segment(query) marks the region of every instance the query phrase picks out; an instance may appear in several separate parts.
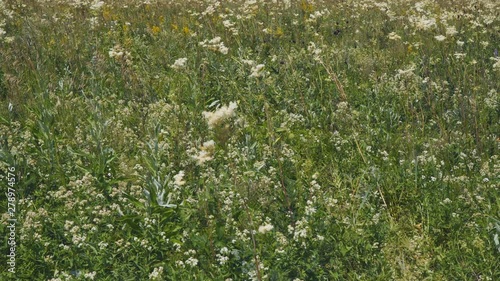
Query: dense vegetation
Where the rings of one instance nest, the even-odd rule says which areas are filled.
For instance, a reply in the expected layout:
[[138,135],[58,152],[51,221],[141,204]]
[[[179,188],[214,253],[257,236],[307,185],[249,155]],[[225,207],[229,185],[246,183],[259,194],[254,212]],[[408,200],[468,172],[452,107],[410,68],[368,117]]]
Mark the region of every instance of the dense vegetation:
[[[17,218],[15,273],[0,271],[0,280],[338,280],[500,280],[500,162],[499,156],[500,138],[500,56],[500,2],[494,0],[464,1],[356,1],[172,0],[168,1],[0,0],[0,160],[2,225],[1,264],[8,262],[9,218]],[[17,203],[15,214],[7,212],[8,201]]]

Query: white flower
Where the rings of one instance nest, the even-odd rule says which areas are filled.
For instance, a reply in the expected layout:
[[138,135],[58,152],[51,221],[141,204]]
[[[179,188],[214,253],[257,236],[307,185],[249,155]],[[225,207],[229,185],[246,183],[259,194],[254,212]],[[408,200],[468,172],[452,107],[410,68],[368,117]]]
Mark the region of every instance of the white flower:
[[229,48],[228,48],[222,43],[220,43],[219,48],[219,52],[225,55],[228,54]]
[[176,185],[181,186],[185,184],[185,181],[183,180],[184,174],[185,176],[184,171],[180,170],[182,171],[178,171],[180,172],[174,176],[174,180]]
[[229,20],[225,20],[224,19],[223,24],[226,28],[230,28],[234,26],[235,24],[233,23]]
[[215,142],[212,140],[210,140],[203,143],[202,149],[206,151],[210,151],[214,149],[215,145]]
[[102,1],[94,1],[90,7],[90,9],[95,11],[100,9],[104,4],[104,2]]
[[180,58],[176,60],[172,66],[171,64],[171,68],[178,70],[185,68],[187,60],[187,58]]
[[447,27],[446,31],[446,35],[453,36],[457,34],[458,33],[455,27],[453,26],[449,26],[451,27]]
[[199,165],[203,165],[204,163],[213,159],[213,155],[215,148],[215,141],[211,140],[203,143],[203,144],[200,151],[199,151],[198,155],[194,156],[194,159],[197,160],[197,164]]
[[424,16],[420,17],[416,23],[416,28],[420,30],[427,30],[431,28],[436,26],[436,19],[434,18],[427,18]]
[[94,272],[85,273],[84,276],[86,278],[91,279],[89,280],[94,280],[96,274],[95,270]]
[[256,62],[252,60],[248,60],[244,59],[242,61],[243,63],[248,65],[253,66],[257,63]]
[[149,274],[149,279],[152,280],[156,280],[160,279],[161,275],[163,272],[163,267],[159,266],[161,267],[155,268],[154,268],[153,272]]
[[221,41],[221,37],[218,36],[212,39],[208,42],[209,44],[214,45],[219,44]]
[[202,113],[206,120],[209,127],[209,128],[213,128],[221,123],[225,120],[235,115],[235,109],[238,107],[236,102],[230,102],[228,106],[223,106],[218,109],[214,112],[204,112]]
[[400,40],[401,38],[399,35],[394,32],[392,32],[388,34],[388,38],[391,40]]
[[447,38],[446,37],[442,35],[437,35],[439,36],[435,36],[434,38],[439,41],[443,41]]
[[258,232],[264,234],[270,231],[274,228],[274,226],[268,223],[268,224],[263,225],[259,226]]
[[191,257],[185,261],[185,264],[192,266],[190,267],[194,267],[198,264],[198,260],[192,257]]
[[453,202],[449,199],[449,198],[445,198],[442,202],[444,204],[449,204]]
[[251,68],[252,73],[249,77],[253,78],[257,78],[263,76],[264,72],[263,73],[263,68],[266,66],[263,64],[259,64]]
[[308,51],[313,55],[313,59],[316,61],[320,62],[321,60],[320,55],[322,52],[322,50],[316,46],[317,45],[313,42],[309,42]]
[[490,57],[490,59],[494,61],[493,68],[493,69],[500,70],[500,57]]

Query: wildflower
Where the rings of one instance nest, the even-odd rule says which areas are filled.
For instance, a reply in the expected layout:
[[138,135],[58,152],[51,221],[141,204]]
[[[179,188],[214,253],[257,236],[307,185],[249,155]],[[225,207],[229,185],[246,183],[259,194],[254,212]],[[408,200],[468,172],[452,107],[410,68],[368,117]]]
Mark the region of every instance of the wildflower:
[[494,61],[493,68],[493,69],[498,70],[500,70],[500,57],[490,57],[490,59]]
[[259,64],[251,68],[252,74],[248,77],[252,78],[255,78],[262,77],[264,73],[263,71],[262,71],[265,65],[263,64]]
[[163,267],[159,266],[161,267],[155,268],[154,268],[153,272],[149,274],[149,279],[152,280],[159,280],[163,272]]
[[229,48],[225,46],[223,42],[221,41],[221,37],[217,37],[219,36],[216,37],[210,40],[205,40],[201,42],[199,42],[199,46],[201,46],[209,49],[214,51],[218,51],[223,54],[228,54]]
[[313,59],[318,62],[321,61],[320,55],[322,52],[323,51],[319,48],[315,46],[317,45],[313,42],[310,42],[308,47],[308,51],[313,55]]
[[94,270],[93,272],[86,273],[85,272],[84,277],[89,279],[91,280],[94,280],[96,273]]
[[427,30],[431,28],[436,26],[436,19],[434,18],[427,18],[424,16],[420,17],[416,23],[416,28],[420,30]]
[[171,64],[171,68],[176,69],[174,70],[179,70],[185,68],[187,60],[187,58],[180,58],[176,60],[172,66]]
[[178,171],[180,172],[174,176],[175,183],[176,185],[181,186],[185,184],[185,181],[183,180],[184,174],[185,176],[184,171],[180,170],[182,171]]
[[104,2],[102,1],[94,1],[90,7],[91,10],[96,11],[100,9],[101,9],[101,8],[104,4]]
[[446,37],[442,35],[437,35],[439,36],[435,36],[434,38],[439,41],[443,41],[447,38]]
[[449,198],[445,198],[442,202],[444,204],[449,204],[453,202],[449,199]]
[[388,34],[388,38],[391,40],[400,40],[401,38],[399,35],[394,32],[392,32]]
[[219,48],[219,52],[225,55],[228,54],[229,48],[226,47],[226,45],[225,47],[223,43],[220,43]]
[[220,43],[221,41],[221,37],[218,36],[214,38],[209,41],[208,43],[212,45],[216,45]]
[[187,264],[191,266],[191,267],[195,267],[198,263],[198,260],[192,257],[188,258],[185,262]]
[[257,63],[256,62],[252,60],[248,60],[244,59],[242,61],[243,63],[248,65],[253,66]]
[[270,231],[274,228],[274,226],[268,223],[268,224],[263,225],[259,226],[258,232],[264,234]]
[[132,57],[130,53],[131,52],[126,51],[119,45],[115,45],[114,47],[110,49],[108,53],[109,57],[114,59],[118,61],[123,61],[128,65],[129,65],[133,62],[131,62]]
[[230,101],[229,106],[223,106],[214,112],[204,112],[202,113],[205,118],[207,121],[209,128],[212,128],[220,124],[225,120],[235,115],[235,109],[238,107],[236,102],[231,102]]
[[453,26],[449,27],[447,27],[446,31],[446,35],[451,36],[453,36],[457,34],[458,33],[455,27]]
[[233,23],[229,20],[225,20],[224,19],[223,24],[226,28],[230,28],[234,26],[235,24]]
[[203,165],[204,163],[213,159],[213,153],[215,149],[215,143],[213,140],[209,140],[211,141],[204,142],[202,147],[198,154],[199,155],[194,156],[194,159],[196,159],[198,165]]

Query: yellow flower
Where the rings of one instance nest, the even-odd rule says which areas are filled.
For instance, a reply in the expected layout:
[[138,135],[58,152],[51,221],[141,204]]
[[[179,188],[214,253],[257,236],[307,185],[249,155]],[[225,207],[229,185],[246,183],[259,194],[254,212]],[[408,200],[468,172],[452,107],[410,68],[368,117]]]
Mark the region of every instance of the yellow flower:
[[301,4],[301,8],[303,12],[310,12],[314,11],[314,9],[313,5],[306,0],[302,0]]
[[279,37],[283,35],[284,33],[281,27],[277,27],[276,31],[275,32],[275,36]]
[[161,30],[160,27],[159,27],[155,25],[151,27],[151,33],[154,35],[158,35],[156,34],[160,33]]
[[105,20],[107,21],[111,20],[112,16],[111,17],[111,12],[110,12],[109,8],[105,7],[102,11],[102,15]]
[[190,35],[191,33],[190,29],[188,28],[190,27],[184,26],[182,30],[182,32],[186,35]]

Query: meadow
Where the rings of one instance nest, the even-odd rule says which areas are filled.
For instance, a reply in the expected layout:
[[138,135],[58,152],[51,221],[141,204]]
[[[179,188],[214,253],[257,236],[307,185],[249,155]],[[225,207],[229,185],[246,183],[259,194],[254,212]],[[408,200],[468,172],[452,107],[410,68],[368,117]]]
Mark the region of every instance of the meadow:
[[0,0],[0,155],[1,209],[0,280],[291,280],[500,280],[500,56],[500,1],[490,0],[455,1],[365,0],[111,0]]

